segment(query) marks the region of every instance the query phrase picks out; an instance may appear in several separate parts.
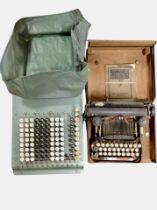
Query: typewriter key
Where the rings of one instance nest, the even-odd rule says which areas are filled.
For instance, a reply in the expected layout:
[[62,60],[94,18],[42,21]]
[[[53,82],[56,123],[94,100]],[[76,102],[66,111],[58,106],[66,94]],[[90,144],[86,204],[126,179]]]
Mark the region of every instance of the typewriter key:
[[24,142],[24,138],[20,138],[19,140],[22,144]]
[[24,158],[20,158],[20,162],[24,162],[25,159]]
[[21,118],[20,117],[19,122],[23,123],[25,121],[23,120],[25,119]]

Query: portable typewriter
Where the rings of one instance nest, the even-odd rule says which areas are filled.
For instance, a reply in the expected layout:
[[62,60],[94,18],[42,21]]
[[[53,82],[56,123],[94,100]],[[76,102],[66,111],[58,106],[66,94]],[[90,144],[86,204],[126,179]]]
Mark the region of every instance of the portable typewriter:
[[154,97],[154,48],[155,42],[151,41],[89,41],[87,55],[89,67],[89,74],[87,87],[86,91],[87,95],[87,103],[85,111],[85,115],[87,123],[88,140],[89,162],[100,162],[104,161],[125,162],[156,162],[155,150],[154,107],[153,103]]

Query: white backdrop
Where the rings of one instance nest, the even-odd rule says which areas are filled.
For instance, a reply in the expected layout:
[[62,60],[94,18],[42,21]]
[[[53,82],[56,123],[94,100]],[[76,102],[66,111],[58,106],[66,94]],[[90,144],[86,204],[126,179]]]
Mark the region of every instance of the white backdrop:
[[[57,210],[66,209],[71,210],[75,209],[78,210],[87,208],[93,210],[104,209],[111,210],[118,209],[123,210],[144,209],[156,209],[157,203],[157,165],[153,164],[95,164],[87,164],[86,143],[86,138],[84,138],[85,150],[85,169],[83,174],[79,175],[53,175],[31,176],[14,176],[11,169],[11,130],[12,108],[11,96],[8,92],[3,82],[0,80],[0,210],[8,210],[12,209],[21,210],[45,209],[46,210],[53,209]],[[91,0],[37,0],[28,0],[24,1],[20,0],[0,0],[0,58],[1,58],[15,23],[19,18],[27,16],[45,15],[50,14],[67,11],[77,8],[81,10],[86,19],[92,24],[89,34],[89,39],[153,39],[157,40],[157,17],[156,0],[143,1],[131,0],[105,0],[101,1]]]

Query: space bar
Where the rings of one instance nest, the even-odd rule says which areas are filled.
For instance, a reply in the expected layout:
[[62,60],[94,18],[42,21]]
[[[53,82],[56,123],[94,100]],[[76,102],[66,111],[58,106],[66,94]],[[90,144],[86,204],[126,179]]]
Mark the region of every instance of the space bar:
[[131,158],[127,157],[99,157],[99,160],[114,161],[130,161],[131,162],[137,160],[135,158],[129,157]]

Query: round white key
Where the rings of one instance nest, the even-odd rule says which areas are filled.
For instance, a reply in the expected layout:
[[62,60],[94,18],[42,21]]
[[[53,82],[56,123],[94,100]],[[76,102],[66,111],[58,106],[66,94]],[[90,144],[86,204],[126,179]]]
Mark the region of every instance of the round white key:
[[34,137],[34,133],[30,133],[30,137]]
[[55,145],[58,146],[59,146],[59,142],[55,142]]
[[112,144],[111,142],[110,147],[112,147],[113,149],[114,145],[113,142]]
[[[75,145],[78,146],[79,146],[79,142],[75,142]],[[102,151],[104,149],[102,148],[98,148]]]
[[105,144],[103,143],[101,143],[101,147],[105,147]]
[[138,153],[136,153],[136,157],[139,157],[141,155]]
[[30,146],[33,147],[34,147],[34,143],[30,143]]
[[65,119],[61,117],[60,120],[60,122],[63,122],[64,120]]
[[122,155],[123,157],[126,156],[124,152],[122,152]]
[[22,144],[24,142],[24,138],[20,138],[19,140]]
[[29,157],[29,153],[25,153],[25,157]]
[[54,137],[50,137],[50,140],[53,141],[55,140]]
[[21,117],[19,120],[20,123],[23,123],[24,121],[23,117],[22,119]]
[[50,127],[50,131],[53,132],[54,132],[55,128],[54,130],[54,127]]
[[21,128],[18,130],[22,133],[25,131],[23,130],[25,129]]
[[51,132],[50,135],[52,138],[54,136],[54,132]]
[[115,156],[116,156],[116,152],[113,152],[112,155]]
[[58,132],[59,131],[59,127],[56,127],[55,130],[56,131]]
[[24,153],[21,152],[20,155],[20,157],[24,157]]
[[34,152],[34,148],[30,148],[30,151],[33,152]]
[[34,124],[32,123],[30,123],[30,127],[34,127]]
[[117,148],[119,146],[116,142],[115,147]]
[[108,156],[112,156],[112,153],[110,152],[108,152]]
[[50,152],[50,155],[54,157],[55,153],[54,152]]
[[76,146],[74,147],[77,152],[79,149],[79,148],[80,147]]
[[24,161],[29,162],[30,159],[28,157],[24,159],[26,160]]
[[54,142],[50,142],[50,145],[53,146],[56,144]]
[[20,150],[19,148],[20,152],[24,152],[24,148],[20,148]]
[[107,156],[107,152],[104,152],[103,155],[106,156]]
[[30,128],[30,132],[34,132],[34,128]]
[[60,157],[60,160],[63,161],[64,161],[64,157]]
[[19,136],[20,137],[24,137],[24,133],[20,133]]
[[110,148],[108,148],[109,153],[112,149]]
[[107,150],[106,146],[105,148],[103,148],[104,151],[108,151]]
[[108,148],[109,147],[109,143],[106,143],[106,147]]
[[60,136],[64,137],[62,136],[64,136],[64,132],[60,132]]
[[54,123],[51,122],[50,125],[52,127],[54,127]]
[[123,147],[123,143],[120,143],[120,147],[122,148]]
[[139,152],[139,148],[135,148],[135,152]]
[[29,129],[27,128],[23,129],[26,131],[24,132],[29,132]]
[[59,132],[55,132],[55,136],[58,137],[59,136]]
[[[64,146],[64,142],[60,142],[60,146]],[[76,145],[76,144],[75,143],[75,145]]]
[[59,156],[61,154],[59,152],[55,152],[55,156]]
[[121,148],[121,151],[124,152],[125,152],[125,148]]
[[60,126],[63,127],[64,126],[64,122],[60,122]]
[[112,151],[115,152],[116,150],[116,148],[112,148]]
[[61,139],[59,137],[55,137],[55,141],[59,142],[58,141]]
[[59,161],[60,158],[59,157],[55,157],[55,160],[58,161]]
[[131,150],[128,148],[126,148],[126,152],[129,152]]
[[64,137],[60,137],[60,141],[64,141]]
[[137,148],[138,145],[136,143],[132,146],[135,148]]
[[131,153],[131,156],[134,157],[135,155],[135,153]]
[[59,122],[59,118],[57,116],[55,119],[55,122]]
[[34,118],[30,118],[29,120],[32,124],[34,122]]
[[98,150],[99,151],[101,152],[103,150],[100,146]]
[[60,131],[63,132],[64,132],[64,128],[62,127],[60,127]]
[[24,158],[20,158],[20,162],[24,162]]
[[119,152],[118,151],[117,156],[121,156],[121,153]]
[[20,143],[20,147],[24,147],[24,143]]
[[96,144],[97,147],[100,147],[100,143],[98,141]]
[[127,154],[128,157],[131,155],[128,151]]
[[104,154],[101,152],[99,152],[99,156],[102,156]]
[[29,137],[29,133],[25,133],[25,137]]
[[28,125],[30,124],[26,123],[23,125],[27,128],[30,126]]
[[141,148],[141,144],[138,144],[138,148]]
[[50,160],[53,161],[56,159],[54,157],[50,157]]
[[54,151],[54,147],[50,147],[50,151]]
[[31,157],[30,160],[31,162],[35,161],[34,157]]
[[60,152],[60,155],[63,156],[64,156],[64,152]]
[[29,148],[25,148],[25,152],[29,152]]
[[79,131],[79,127],[75,127],[75,131]]
[[25,147],[29,147],[29,143],[25,143]]
[[55,126],[58,127],[59,125],[58,121],[57,123],[56,121]]
[[79,112],[80,111],[78,107],[76,107],[75,110],[75,112]]
[[54,122],[54,118],[53,117],[49,119],[51,120],[49,121]]
[[129,148],[132,148],[134,146],[131,144],[129,144]]
[[23,122],[22,124],[21,122],[19,125],[20,128],[23,128],[24,126]]
[[30,155],[32,157],[34,157],[35,156],[33,152],[31,152]]
[[64,151],[64,147],[60,147],[60,150],[63,151]]
[[120,152],[120,148],[115,149],[119,152]]
[[126,149],[128,146],[128,144],[125,143],[124,146]]
[[55,147],[55,151],[59,151],[59,147]]
[[34,142],[34,138],[30,138],[30,142]]
[[23,120],[27,123],[30,121],[28,120],[30,119],[26,118]]

